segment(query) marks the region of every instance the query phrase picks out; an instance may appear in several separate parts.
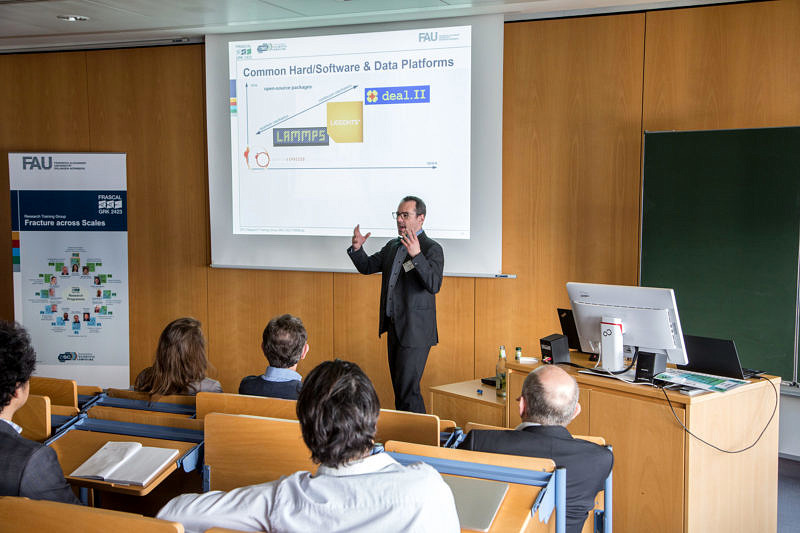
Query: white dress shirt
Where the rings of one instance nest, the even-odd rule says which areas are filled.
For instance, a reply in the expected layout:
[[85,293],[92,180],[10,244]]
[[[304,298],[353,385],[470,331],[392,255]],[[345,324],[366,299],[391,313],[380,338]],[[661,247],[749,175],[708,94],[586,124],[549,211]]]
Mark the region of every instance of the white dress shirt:
[[313,531],[340,532],[458,532],[460,528],[452,493],[437,471],[424,463],[402,466],[386,453],[379,453],[337,468],[319,466],[316,476],[304,470],[268,483],[234,489],[228,492],[214,491],[202,494],[187,494],[174,498],[157,514],[159,518],[183,523],[187,533],[202,532],[212,527],[275,532],[308,532]]

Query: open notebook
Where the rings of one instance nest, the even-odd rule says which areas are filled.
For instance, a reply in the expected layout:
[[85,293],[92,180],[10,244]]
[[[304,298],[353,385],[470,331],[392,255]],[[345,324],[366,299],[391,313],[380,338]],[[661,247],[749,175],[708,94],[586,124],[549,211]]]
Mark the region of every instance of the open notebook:
[[109,441],[75,470],[69,476],[101,480],[114,483],[144,486],[179,454],[177,449],[146,447],[137,442],[115,442]]

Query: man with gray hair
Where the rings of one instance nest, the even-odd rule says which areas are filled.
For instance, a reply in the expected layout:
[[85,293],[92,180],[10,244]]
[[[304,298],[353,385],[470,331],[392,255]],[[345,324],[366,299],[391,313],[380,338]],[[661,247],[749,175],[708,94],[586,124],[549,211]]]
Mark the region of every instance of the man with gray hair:
[[513,430],[502,431],[490,430],[472,430],[458,448],[479,451],[553,459],[558,467],[566,468],[567,489],[566,528],[567,533],[579,533],[593,505],[594,496],[604,487],[604,481],[613,467],[613,455],[609,449],[587,441],[573,438],[565,427],[582,411],[578,401],[579,391],[576,381],[559,366],[545,365],[537,368],[526,377],[519,402],[519,406],[522,423]]

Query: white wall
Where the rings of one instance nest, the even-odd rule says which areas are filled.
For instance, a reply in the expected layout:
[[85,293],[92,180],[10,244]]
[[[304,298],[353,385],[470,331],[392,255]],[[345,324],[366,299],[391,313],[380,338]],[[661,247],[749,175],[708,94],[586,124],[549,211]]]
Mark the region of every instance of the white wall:
[[780,400],[779,441],[779,455],[782,457],[800,460],[800,390],[796,387],[782,387]]

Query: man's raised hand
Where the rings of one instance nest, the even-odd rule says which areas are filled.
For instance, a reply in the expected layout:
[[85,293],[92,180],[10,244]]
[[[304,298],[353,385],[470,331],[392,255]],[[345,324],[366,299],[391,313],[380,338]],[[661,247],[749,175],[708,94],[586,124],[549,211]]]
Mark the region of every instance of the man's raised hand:
[[421,248],[416,232],[412,230],[410,231],[407,230],[401,237],[401,242],[406,248],[410,257],[414,258],[421,252]]
[[358,251],[366,240],[371,234],[371,232],[366,233],[366,235],[362,235],[360,231],[360,225],[357,225],[354,229],[352,240],[352,247],[353,251]]

